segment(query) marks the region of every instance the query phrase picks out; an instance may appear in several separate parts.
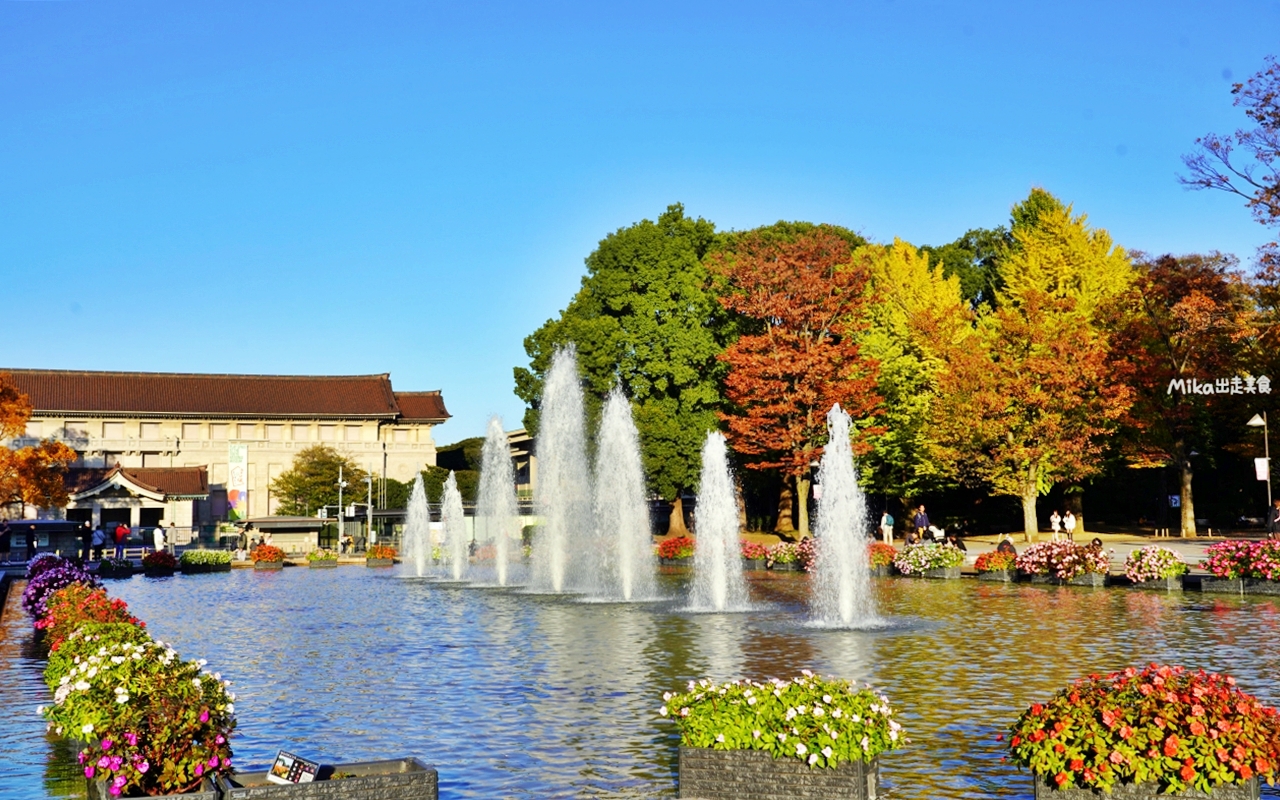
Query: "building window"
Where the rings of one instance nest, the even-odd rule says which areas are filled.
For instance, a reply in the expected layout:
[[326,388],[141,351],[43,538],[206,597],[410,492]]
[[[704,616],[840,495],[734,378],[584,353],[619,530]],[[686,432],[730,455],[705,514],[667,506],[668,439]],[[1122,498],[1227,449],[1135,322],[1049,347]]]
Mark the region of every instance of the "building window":
[[228,424],[224,423],[214,423],[210,425],[210,438],[213,440],[226,440],[228,437]]
[[308,425],[302,425],[296,424],[292,426],[292,437],[294,441],[310,441],[311,437],[311,427]]
[[41,438],[43,434],[43,424],[39,421],[28,421],[25,430],[26,437]]
[[200,423],[182,423],[182,438],[188,440],[200,440],[202,431]]
[[406,443],[410,441],[410,433],[409,429],[399,428],[394,430],[394,442],[401,443]]
[[140,425],[140,438],[146,440],[157,440],[161,438],[160,422],[142,422]]
[[103,439],[124,439],[124,422],[103,422]]
[[361,440],[362,426],[345,426],[344,435],[344,440],[350,442],[357,442]]
[[336,426],[332,425],[319,425],[319,439],[322,441],[336,441],[337,437],[337,433]]
[[265,425],[265,431],[267,440],[272,441],[283,441],[283,433],[284,425],[275,424],[273,425]]
[[237,439],[253,439],[257,438],[257,428],[256,424],[238,424]]

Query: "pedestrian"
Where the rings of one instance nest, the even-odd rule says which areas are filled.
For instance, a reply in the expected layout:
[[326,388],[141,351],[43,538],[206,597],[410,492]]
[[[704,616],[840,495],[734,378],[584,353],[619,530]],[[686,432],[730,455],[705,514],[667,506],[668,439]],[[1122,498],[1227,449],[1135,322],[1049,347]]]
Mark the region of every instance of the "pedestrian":
[[1280,539],[1280,499],[1276,499],[1268,512],[1267,524],[1266,526],[1269,540]]
[[1059,539],[1063,520],[1056,508],[1049,519],[1051,527],[1051,537],[1052,541],[1058,541]]
[[163,520],[160,520],[154,530],[153,533],[154,548],[156,552],[165,551],[167,548],[167,535],[163,525]]
[[883,542],[892,546],[893,538],[894,518],[886,509],[880,521],[880,525]]
[[996,551],[1002,553],[1007,553],[1016,556],[1017,552],[1016,548],[1011,539],[1007,535],[1001,539],[996,548]]
[[90,521],[83,521],[81,532],[82,546],[82,560],[87,563],[91,558],[92,537],[93,533]]
[[1074,540],[1074,533],[1077,526],[1077,521],[1075,516],[1072,511],[1068,510],[1062,521],[1067,540]]
[[95,526],[92,533],[91,542],[93,553],[92,560],[101,561],[103,557],[103,552],[107,542],[107,536],[100,524]]
[[11,551],[12,531],[7,520],[0,520],[0,562],[7,563],[10,558]]
[[967,552],[967,548],[962,539],[955,534],[948,534],[946,538],[946,542],[956,548],[964,552]]
[[925,533],[930,526],[930,521],[925,506],[922,502],[918,507],[917,511],[913,518],[913,525],[916,529],[917,539],[923,539]]
[[129,534],[129,528],[122,523],[117,523],[113,533],[114,549],[114,559],[121,560],[124,556],[125,543]]
[[32,524],[27,527],[25,534],[25,540],[27,560],[30,561],[36,554],[37,547],[36,544],[36,526]]

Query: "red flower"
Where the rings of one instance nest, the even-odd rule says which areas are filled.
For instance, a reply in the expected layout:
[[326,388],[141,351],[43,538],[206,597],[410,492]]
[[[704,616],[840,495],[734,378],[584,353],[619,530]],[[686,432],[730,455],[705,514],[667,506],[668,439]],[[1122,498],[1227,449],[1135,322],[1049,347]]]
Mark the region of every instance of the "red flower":
[[1183,780],[1189,782],[1195,777],[1196,773],[1194,766],[1190,763],[1185,763],[1181,769],[1180,774]]
[[1060,787],[1067,783],[1070,780],[1070,776],[1065,772],[1059,772],[1054,779],[1055,781]]
[[1176,735],[1171,735],[1165,740],[1164,744],[1163,751],[1166,756],[1171,757],[1175,756],[1177,753],[1179,741]]
[[1083,769],[1084,763],[1082,759],[1072,759],[1069,764],[1071,771],[1079,771]]

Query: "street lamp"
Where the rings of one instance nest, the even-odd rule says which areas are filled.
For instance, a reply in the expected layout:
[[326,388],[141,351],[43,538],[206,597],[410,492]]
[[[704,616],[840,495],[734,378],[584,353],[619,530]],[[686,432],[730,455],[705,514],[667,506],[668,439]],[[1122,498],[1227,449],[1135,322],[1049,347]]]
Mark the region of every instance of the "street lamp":
[[373,474],[371,470],[366,477],[366,482],[368,485],[367,508],[367,526],[366,547],[372,544],[376,544],[376,535],[373,528]]
[[1272,497],[1271,474],[1269,458],[1269,431],[1267,422],[1266,411],[1256,414],[1247,422],[1247,426],[1264,428],[1264,461],[1266,466],[1265,479],[1267,483],[1267,504],[1269,509],[1272,504]]
[[337,484],[339,493],[338,497],[337,520],[337,541],[335,550],[340,550],[343,539],[344,527],[343,504],[343,490],[348,484],[343,478],[343,467],[340,463],[339,469],[338,483]]

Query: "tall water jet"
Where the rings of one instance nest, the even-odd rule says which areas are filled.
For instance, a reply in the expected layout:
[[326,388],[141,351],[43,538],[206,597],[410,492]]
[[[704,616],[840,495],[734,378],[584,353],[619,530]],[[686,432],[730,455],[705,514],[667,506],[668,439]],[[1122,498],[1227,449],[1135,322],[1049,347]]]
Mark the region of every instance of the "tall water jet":
[[402,538],[405,561],[413,566],[416,576],[421,577],[425,574],[430,557],[431,544],[430,537],[430,516],[429,507],[421,474],[418,474],[413,484],[408,505],[406,522]]
[[599,430],[595,471],[595,497],[596,547],[591,550],[597,561],[590,573],[599,577],[596,593],[602,596],[624,600],[647,599],[655,595],[655,558],[653,550],[638,432],[633,421],[630,404],[619,388],[614,388],[606,401]]
[[508,439],[499,416],[494,416],[489,420],[483,449],[477,511],[475,519],[477,540],[487,543],[492,539],[495,554],[496,580],[499,585],[507,585],[509,564],[513,537],[519,536],[519,518],[514,475]]
[[[590,484],[585,447],[585,429],[583,395],[576,360],[576,348],[572,344],[556,351],[544,383],[537,440],[539,475],[537,483],[537,499],[545,521],[534,542],[532,587],[541,591],[561,592],[570,587],[572,561],[577,560],[573,540],[585,539],[591,532]],[[572,583],[579,584],[582,577],[574,573]]]
[[441,507],[441,521],[450,555],[451,575],[454,580],[462,580],[469,564],[469,543],[466,536],[465,519],[461,495],[458,489],[455,473],[451,470],[444,485]]
[[702,462],[698,500],[695,513],[696,533],[696,546],[694,558],[694,581],[691,600],[692,610],[713,611],[743,610],[747,607],[747,591],[743,571],[739,540],[738,507],[731,473],[729,469],[725,438],[721,433],[712,431],[708,434],[701,453]]
[[827,415],[829,440],[821,460],[818,477],[822,490],[818,504],[816,528],[818,549],[813,601],[815,618],[822,626],[849,627],[867,623],[875,618],[875,603],[871,594],[866,534],[867,519],[865,497],[858,484],[849,436],[850,418],[836,403]]

